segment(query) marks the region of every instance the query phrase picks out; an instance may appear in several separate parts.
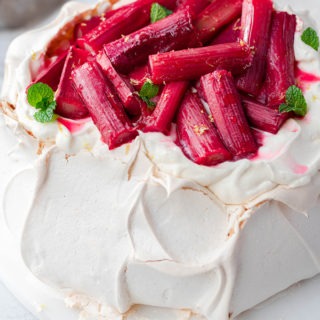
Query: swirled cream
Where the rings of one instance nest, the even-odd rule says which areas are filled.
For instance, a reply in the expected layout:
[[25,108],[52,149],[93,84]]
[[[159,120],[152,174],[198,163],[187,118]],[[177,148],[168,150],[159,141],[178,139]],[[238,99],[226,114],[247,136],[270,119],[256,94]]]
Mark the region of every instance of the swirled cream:
[[[37,308],[50,319],[131,319],[178,320],[189,319],[226,320],[239,314],[300,280],[312,277],[320,272],[319,198],[320,192],[320,82],[311,83],[304,89],[310,112],[304,120],[289,119],[277,135],[263,133],[263,144],[256,158],[224,163],[211,168],[197,165],[188,160],[174,143],[174,139],[158,133],[141,134],[131,143],[111,151],[101,142],[99,133],[91,120],[83,121],[73,133],[61,122],[42,125],[33,120],[34,109],[26,102],[25,89],[30,81],[35,57],[40,56],[47,44],[60,28],[77,14],[91,8],[74,2],[65,5],[57,19],[47,27],[27,33],[13,42],[7,55],[0,130],[0,172],[3,183],[0,187],[0,240],[10,246],[10,250],[0,249],[0,273],[13,275],[12,264],[17,269],[20,281],[33,291],[22,298],[32,311]],[[300,41],[298,30],[295,45],[296,57],[303,69],[320,75],[320,57]],[[19,294],[23,289],[12,288]],[[63,301],[77,313],[63,305]]]

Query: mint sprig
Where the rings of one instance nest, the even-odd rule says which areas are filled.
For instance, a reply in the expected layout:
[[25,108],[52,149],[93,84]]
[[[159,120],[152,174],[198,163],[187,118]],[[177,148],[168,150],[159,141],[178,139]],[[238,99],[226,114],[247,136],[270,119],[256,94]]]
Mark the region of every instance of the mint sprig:
[[151,7],[150,17],[151,23],[157,22],[158,21],[172,14],[172,11],[161,5],[157,3],[153,3]]
[[155,104],[151,99],[158,95],[159,91],[159,86],[154,84],[153,83],[152,81],[148,79],[143,85],[139,93],[140,98],[147,103],[148,107],[155,107]]
[[314,29],[310,27],[308,27],[303,33],[301,36],[301,40],[306,44],[313,48],[314,50],[318,51],[319,47],[319,37]]
[[301,89],[293,85],[294,86],[290,86],[286,92],[286,101],[279,106],[279,112],[283,113],[286,112],[294,112],[296,115],[301,116],[305,116],[307,112],[307,104],[302,92]]
[[29,104],[38,110],[34,115],[34,117],[38,122],[45,123],[53,121],[55,117],[54,111],[56,107],[56,102],[54,99],[54,92],[51,87],[46,84],[40,82],[32,85],[28,88],[27,93],[27,99]]

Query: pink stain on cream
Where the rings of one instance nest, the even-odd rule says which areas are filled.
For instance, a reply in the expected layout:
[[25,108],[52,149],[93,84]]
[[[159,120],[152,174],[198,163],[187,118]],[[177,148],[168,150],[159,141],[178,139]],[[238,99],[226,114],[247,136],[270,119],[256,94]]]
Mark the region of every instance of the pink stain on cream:
[[61,117],[60,116],[57,120],[57,121],[68,129],[70,133],[74,134],[82,130],[85,125],[91,118],[87,118],[79,120],[73,120]]
[[305,91],[308,90],[311,84],[316,82],[320,82],[320,76],[315,75],[302,70],[297,66],[295,69],[295,75],[298,86],[300,86],[304,92]]

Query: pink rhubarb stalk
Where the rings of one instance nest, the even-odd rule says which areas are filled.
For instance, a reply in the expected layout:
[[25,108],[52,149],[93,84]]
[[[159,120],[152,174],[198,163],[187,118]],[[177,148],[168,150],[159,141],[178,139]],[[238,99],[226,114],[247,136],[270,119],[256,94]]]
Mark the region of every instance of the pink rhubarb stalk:
[[237,83],[238,88],[245,92],[255,96],[258,94],[265,76],[267,52],[268,48],[272,14],[273,10],[273,5],[271,0],[244,0],[242,14],[240,38],[250,46],[253,52],[253,58],[251,66],[246,71],[238,80]]
[[228,72],[224,70],[219,70],[201,77],[201,84],[213,118],[213,120],[220,134],[222,140],[227,148],[234,156],[238,158],[254,153],[257,149],[257,145],[247,121],[241,102],[241,100],[236,88],[232,75]]
[[[118,10],[110,17],[101,23],[77,42],[79,46],[93,52],[97,52],[102,48],[104,44],[114,41],[139,29],[150,23],[150,14],[151,6],[154,1],[152,0],[139,0],[131,4],[124,6]],[[170,0],[157,0],[158,3],[169,8],[174,8],[173,2]]]
[[55,97],[57,104],[55,112],[59,115],[67,118],[74,119],[80,119],[88,116],[88,111],[86,106],[77,92],[73,86],[70,80],[71,74],[74,69],[79,66],[86,62],[88,55],[87,51],[71,47],[68,54],[64,67],[61,78]]
[[129,75],[129,80],[132,86],[139,91],[140,91],[143,85],[147,80],[151,78],[149,69],[149,65],[147,63],[147,65],[136,67]]
[[104,46],[104,52],[109,58],[117,71],[126,74],[131,71],[134,67],[142,64],[146,62],[150,54],[161,52],[166,52],[171,50],[185,48],[190,41],[193,31],[193,27],[190,14],[188,10],[183,10],[172,14],[165,18],[143,28],[129,35],[108,44]]
[[135,116],[140,115],[141,111],[141,106],[142,102],[134,92],[134,90],[130,83],[124,80],[121,75],[117,73],[117,72],[112,65],[110,60],[107,56],[103,54],[98,54],[97,61],[102,69],[106,77],[110,82],[113,86],[117,94],[128,113]]
[[194,17],[195,17],[208,6],[211,2],[210,0],[177,0],[177,9],[180,10],[185,8],[188,7],[193,18]]
[[195,22],[195,25],[198,30],[200,39],[202,42],[206,43],[212,39],[221,29],[232,21],[236,18],[240,16],[242,7],[242,0],[215,0],[199,14]]
[[33,82],[31,83],[36,83],[40,82],[44,83],[48,85],[52,88],[53,91],[56,91],[59,83],[66,59],[68,52],[66,51],[61,54],[52,62],[47,66],[40,71],[34,78]]
[[267,57],[267,64],[266,79],[259,96],[259,100],[270,105],[278,105],[284,102],[285,94],[287,90],[290,86],[295,84],[295,77],[294,70],[295,66],[294,45],[294,36],[296,28],[296,15],[291,15],[285,12],[278,12],[273,14],[273,17],[271,29],[270,44]]
[[177,131],[178,141],[185,155],[194,162],[198,164],[210,166],[231,159],[231,155],[226,149],[221,141],[217,132],[214,126],[210,121],[208,116],[199,98],[195,94],[188,92],[185,96],[177,115]]
[[85,103],[94,122],[101,134],[103,141],[112,149],[117,147],[132,140],[137,134],[136,130],[132,126],[119,100],[115,98],[115,96],[110,85],[106,80],[98,64],[94,62],[87,62],[73,71],[72,76],[72,80],[75,87]]
[[248,47],[242,43],[232,43],[228,44],[223,44],[212,46],[199,48],[195,48],[158,54],[149,56],[149,65],[152,81],[158,84],[165,82],[183,80],[189,80],[196,79],[203,75],[211,72],[219,68],[226,69],[236,74],[243,72],[250,64],[252,58]]
[[266,106],[259,103],[255,101],[251,98],[246,97],[242,97],[242,103],[248,120],[251,125],[257,129],[275,134],[277,133],[285,121],[289,118],[290,114],[288,113],[280,113],[278,105],[274,106]]
[[172,122],[178,108],[188,87],[189,83],[186,81],[181,81],[177,82],[172,82],[165,85],[155,109],[150,117],[147,121],[147,123],[144,129],[145,132],[161,132],[166,134],[169,132],[170,126]]
[[239,18],[238,18],[227,26],[214,38],[210,44],[210,45],[214,45],[228,43],[236,42],[239,40],[240,30],[240,23],[241,19]]

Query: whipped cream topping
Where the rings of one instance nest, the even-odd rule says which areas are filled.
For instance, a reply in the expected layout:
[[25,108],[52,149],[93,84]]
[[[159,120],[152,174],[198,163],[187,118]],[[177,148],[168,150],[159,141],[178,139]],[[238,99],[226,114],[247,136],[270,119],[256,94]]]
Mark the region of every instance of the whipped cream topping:
[[[181,319],[226,319],[231,311],[234,316],[298,281],[320,273],[320,245],[312,226],[319,225],[319,189],[320,149],[319,109],[320,83],[312,83],[304,90],[309,108],[308,116],[303,120],[289,119],[277,135],[262,133],[263,145],[255,158],[223,163],[212,168],[197,165],[188,160],[174,143],[174,137],[155,133],[141,134],[132,143],[111,151],[101,142],[99,133],[91,120],[85,121],[75,132],[71,132],[60,122],[45,125],[37,123],[33,118],[34,109],[27,104],[25,90],[31,79],[30,70],[36,67],[33,59],[40,56],[48,42],[66,22],[71,21],[74,16],[92,7],[69,2],[51,25],[24,35],[14,41],[9,49],[6,62],[7,70],[2,94],[3,100],[15,106],[13,116],[8,105],[4,106],[8,126],[13,128],[17,137],[16,148],[9,154],[5,153],[0,161],[15,169],[13,174],[4,172],[5,182],[0,199],[6,219],[5,223],[20,242],[23,259],[32,272],[44,282],[68,294],[67,304],[82,310],[82,317],[96,319],[98,315],[113,319],[123,318],[119,313],[134,312],[133,305],[143,305],[163,308],[164,319],[178,319],[177,310],[181,310]],[[296,58],[304,70],[320,75],[320,57],[302,43],[298,31],[295,43]],[[26,189],[30,190],[18,204],[13,200],[15,195]],[[11,166],[10,162],[21,158],[19,167]],[[286,261],[297,267],[288,273]],[[308,212],[310,224],[303,214]],[[27,135],[24,130],[32,133],[33,137]],[[30,184],[25,187],[26,178]],[[174,310],[174,316],[167,310]]]

